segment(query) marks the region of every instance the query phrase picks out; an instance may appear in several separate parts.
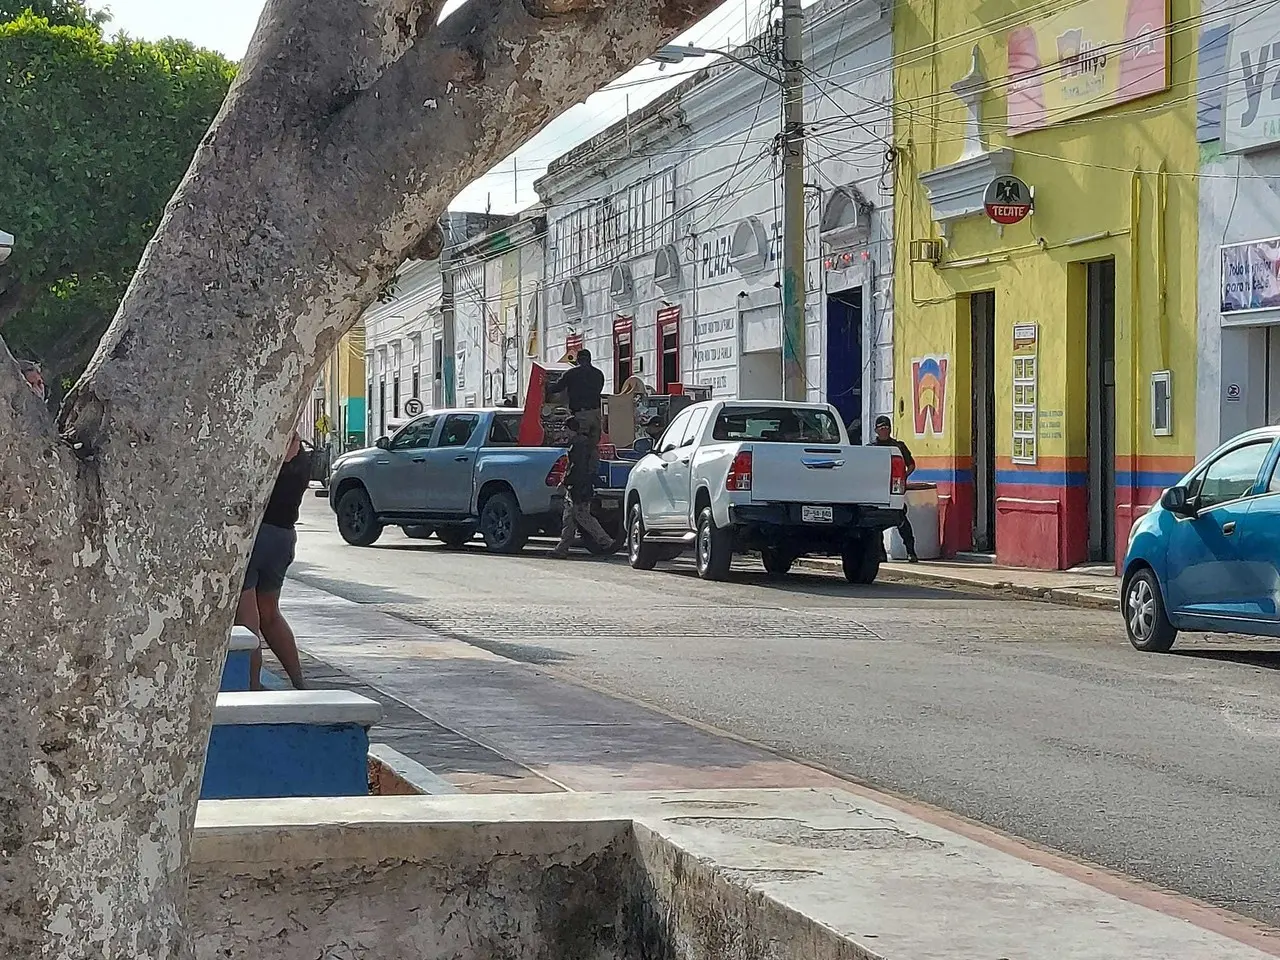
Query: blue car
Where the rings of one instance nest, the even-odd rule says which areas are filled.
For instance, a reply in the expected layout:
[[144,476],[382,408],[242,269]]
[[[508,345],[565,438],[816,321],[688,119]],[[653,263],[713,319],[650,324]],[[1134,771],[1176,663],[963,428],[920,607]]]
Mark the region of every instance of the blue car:
[[1124,565],[1121,598],[1127,634],[1133,646],[1141,651],[1168,652],[1180,631],[1225,632],[1280,638],[1280,470],[1280,427],[1269,427],[1242,434],[1221,446],[1162,496],[1160,502],[1133,526]]

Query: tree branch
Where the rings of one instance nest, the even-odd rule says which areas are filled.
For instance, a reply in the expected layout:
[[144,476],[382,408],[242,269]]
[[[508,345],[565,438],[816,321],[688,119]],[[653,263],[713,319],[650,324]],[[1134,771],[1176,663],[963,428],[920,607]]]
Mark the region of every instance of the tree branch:
[[[13,465],[20,470],[25,466],[30,468],[41,441],[48,447],[54,439],[52,416],[46,404],[37,397],[26,380],[17,361],[10,352],[4,340],[0,337],[0,462],[6,463],[6,471]],[[11,503],[0,497],[0,502]]]
[[340,182],[353,197],[373,182],[395,183],[416,233],[428,228],[413,212],[444,207],[480,172],[487,171],[550,120],[649,56],[654,50],[717,5],[713,0],[471,0],[419,40],[326,128],[319,177]]

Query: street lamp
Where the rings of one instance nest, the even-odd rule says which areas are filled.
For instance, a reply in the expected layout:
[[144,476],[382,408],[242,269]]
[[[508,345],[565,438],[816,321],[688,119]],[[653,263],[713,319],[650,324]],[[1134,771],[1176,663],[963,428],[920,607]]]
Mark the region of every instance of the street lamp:
[[723,57],[741,66],[775,84],[782,84],[780,78],[756,66],[748,60],[728,51],[681,45],[665,45],[648,58],[662,66],[680,64],[685,60],[710,56]]
[[0,264],[6,262],[12,252],[15,240],[13,235],[0,230]]

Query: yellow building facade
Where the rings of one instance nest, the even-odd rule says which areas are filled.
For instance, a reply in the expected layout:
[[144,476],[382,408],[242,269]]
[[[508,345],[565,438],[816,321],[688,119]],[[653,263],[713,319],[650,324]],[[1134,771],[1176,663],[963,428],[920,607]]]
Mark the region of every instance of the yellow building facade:
[[1001,563],[1059,570],[1092,560],[1112,564],[1124,552],[1129,526],[1192,463],[1195,446],[1197,167],[1195,76],[1199,0],[897,0],[894,19],[895,201],[895,429],[912,447],[920,466],[916,478],[939,484],[943,553],[992,552]]
[[366,446],[366,415],[365,334],[362,320],[353,329],[343,336],[325,364],[321,377],[323,410],[316,420],[317,439],[328,444],[334,454]]

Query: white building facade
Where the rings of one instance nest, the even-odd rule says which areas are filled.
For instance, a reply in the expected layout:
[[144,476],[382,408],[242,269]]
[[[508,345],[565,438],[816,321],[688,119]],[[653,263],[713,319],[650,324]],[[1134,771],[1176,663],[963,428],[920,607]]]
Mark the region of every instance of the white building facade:
[[410,261],[403,266],[381,301],[364,314],[367,428],[366,433],[369,442],[388,433],[388,424],[406,416],[405,402],[416,397],[427,410],[445,405],[443,352],[444,338],[443,285],[439,261]]
[[430,261],[412,260],[403,265],[383,295],[363,316],[367,422],[366,432],[369,442],[388,433],[391,424],[412,415],[419,405],[426,411],[456,406],[498,404],[521,391],[530,361],[530,324],[540,316],[545,220],[535,211],[518,218],[461,213],[449,214],[441,224],[447,242],[442,259]]
[[[691,78],[641,111],[556,161],[538,185],[548,221],[545,356],[553,361],[586,345],[615,391],[634,373],[657,392],[669,392],[672,384],[707,386],[715,397],[774,398],[783,396],[781,297],[782,202],[778,142],[781,108],[780,86],[736,63],[726,60]],[[891,12],[883,0],[817,4],[807,11],[805,59],[810,76],[806,85],[807,295],[805,355],[809,398],[831,402],[865,438],[876,415],[893,411],[891,78]]]
[[1197,137],[1201,144],[1199,280],[1199,346],[1197,392],[1197,455],[1204,456],[1220,443],[1249,428],[1280,422],[1280,196],[1274,188],[1280,177],[1280,58],[1271,54],[1280,50],[1280,5],[1249,0],[1204,0],[1199,56]]
[[456,406],[522,405],[530,365],[539,354],[546,221],[539,208],[534,208],[500,226],[450,249],[445,265],[446,291],[452,291],[456,380]]

